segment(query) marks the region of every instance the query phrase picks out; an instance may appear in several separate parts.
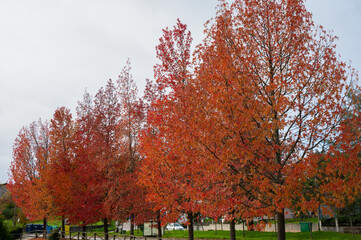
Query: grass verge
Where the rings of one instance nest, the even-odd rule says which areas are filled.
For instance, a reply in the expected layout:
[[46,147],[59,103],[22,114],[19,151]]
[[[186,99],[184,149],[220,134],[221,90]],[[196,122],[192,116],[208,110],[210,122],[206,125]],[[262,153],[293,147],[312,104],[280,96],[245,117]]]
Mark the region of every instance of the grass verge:
[[[361,235],[357,235],[353,238],[352,234],[347,234],[331,232],[324,232],[318,231],[313,233],[313,239],[316,240],[361,240]],[[236,231],[236,239],[257,240],[273,240],[277,239],[275,233],[269,232],[245,231],[245,239],[243,235],[243,231]],[[230,235],[229,231],[194,231],[195,238],[202,239],[229,239]],[[301,232],[299,233],[286,233],[286,240],[305,240],[310,239],[310,232]],[[163,237],[176,238],[188,238],[188,231],[166,231]]]

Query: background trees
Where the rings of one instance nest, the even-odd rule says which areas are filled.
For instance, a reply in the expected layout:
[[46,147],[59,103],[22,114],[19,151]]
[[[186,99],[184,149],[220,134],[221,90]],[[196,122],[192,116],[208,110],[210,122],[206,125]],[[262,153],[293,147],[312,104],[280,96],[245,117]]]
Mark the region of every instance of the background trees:
[[108,219],[127,220],[130,216],[133,222],[141,223],[153,215],[153,211],[145,201],[143,186],[136,184],[140,165],[140,156],[138,152],[138,135],[141,128],[144,116],[142,101],[137,98],[137,89],[130,73],[131,67],[129,61],[116,82],[109,80],[104,88],[100,89],[93,99],[87,91],[77,108],[77,118],[73,119],[69,109],[62,107],[56,110],[49,126],[40,121],[22,129],[14,145],[14,161],[12,166],[9,187],[17,202],[31,219],[36,219],[40,217],[60,216],[73,224],[87,225],[103,219],[106,233]]

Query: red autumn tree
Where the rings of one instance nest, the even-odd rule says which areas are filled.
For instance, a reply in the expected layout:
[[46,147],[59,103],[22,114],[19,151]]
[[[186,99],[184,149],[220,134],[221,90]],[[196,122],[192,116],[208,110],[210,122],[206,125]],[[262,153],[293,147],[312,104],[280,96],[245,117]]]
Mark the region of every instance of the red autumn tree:
[[137,185],[137,181],[139,172],[139,168],[141,164],[138,148],[138,138],[139,132],[143,124],[144,114],[142,101],[137,98],[137,88],[131,74],[131,65],[129,60],[128,60],[117,81],[117,96],[119,100],[119,119],[117,132],[118,146],[118,153],[116,161],[114,161],[110,171],[107,172],[108,183],[107,187],[108,191],[106,202],[106,208],[113,218],[125,221],[130,218],[131,222],[131,227],[130,231],[132,236],[134,233],[134,223],[140,224],[147,220],[152,216],[152,212],[143,196],[145,189],[141,186]]
[[49,188],[54,200],[54,203],[57,207],[58,212],[57,215],[62,216],[62,235],[65,231],[65,217],[72,215],[71,206],[74,206],[74,196],[73,188],[77,186],[76,179],[77,171],[76,173],[74,164],[75,148],[75,136],[76,128],[69,109],[62,107],[56,110],[50,125],[50,140],[52,144],[52,147],[49,154],[50,161],[49,166]]
[[109,173],[115,170],[114,168],[120,160],[120,140],[121,134],[120,119],[120,104],[118,96],[117,97],[116,87],[110,79],[105,88],[101,88],[95,96],[94,101],[93,115],[94,117],[94,127],[92,133],[93,139],[92,143],[94,151],[94,161],[96,165],[99,176],[94,186],[93,186],[101,201],[101,207],[100,208],[107,239],[107,224],[108,220],[112,216],[106,211],[105,204],[109,189],[109,182],[114,181],[109,177]]
[[38,122],[34,122],[28,127],[23,127],[15,141],[13,149],[13,160],[10,169],[10,175],[8,187],[13,197],[14,202],[23,209],[24,213],[29,219],[33,220],[44,219],[44,229],[46,229],[47,219],[54,216],[56,211],[53,204],[53,199],[48,187],[49,167],[48,169],[49,159],[49,151],[50,147],[48,123],[40,120]]
[[85,92],[82,102],[78,102],[76,123],[77,127],[75,134],[75,145],[74,149],[75,153],[74,164],[74,176],[73,186],[71,190],[74,197],[73,205],[70,205],[72,214],[68,216],[70,222],[74,224],[80,223],[85,229],[85,225],[97,222],[102,219],[99,216],[101,210],[101,199],[98,194],[97,190],[92,187],[97,183],[99,176],[97,166],[94,159],[93,136],[93,131],[95,124],[93,109],[93,99],[89,93]]
[[119,132],[119,103],[116,94],[116,90],[113,83],[110,79],[105,88],[100,89],[93,100],[91,96],[86,92],[84,95],[83,101],[78,103],[76,124],[77,128],[75,134],[75,146],[74,148],[75,156],[73,165],[75,170],[73,176],[75,185],[72,189],[74,200],[69,221],[82,224],[84,228],[88,224],[103,220],[104,224],[105,237],[108,238],[108,222],[110,215],[105,206],[106,199],[108,192],[108,175],[113,169],[114,163],[119,160],[119,146],[118,142]]

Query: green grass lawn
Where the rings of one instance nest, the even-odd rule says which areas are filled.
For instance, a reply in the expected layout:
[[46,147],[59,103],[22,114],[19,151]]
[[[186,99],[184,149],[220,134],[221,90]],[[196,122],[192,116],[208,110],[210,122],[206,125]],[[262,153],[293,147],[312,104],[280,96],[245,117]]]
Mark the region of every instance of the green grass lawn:
[[[353,238],[352,234],[346,234],[330,232],[322,232],[316,231],[318,232],[313,232],[313,239],[318,240],[350,240],[357,239],[361,240],[361,235],[357,235]],[[246,238],[243,237],[243,231],[236,231],[236,235],[237,239],[262,240],[273,240],[278,239],[275,237],[275,233],[269,232],[261,232],[253,231],[255,232],[246,231],[245,234]],[[202,239],[229,239],[230,235],[229,231],[194,231],[195,238]],[[304,240],[311,239],[309,232],[302,232],[300,233],[286,233],[286,240]],[[188,236],[188,231],[166,231],[164,237],[187,238]]]
[[[292,218],[290,219],[285,219],[285,223],[287,224],[288,223],[293,223],[308,222],[308,219],[306,218]],[[317,224],[318,222],[318,218],[310,218],[310,220],[309,218],[310,222],[315,223]],[[269,222],[271,223],[275,223],[275,221],[273,220],[268,220],[267,223]]]

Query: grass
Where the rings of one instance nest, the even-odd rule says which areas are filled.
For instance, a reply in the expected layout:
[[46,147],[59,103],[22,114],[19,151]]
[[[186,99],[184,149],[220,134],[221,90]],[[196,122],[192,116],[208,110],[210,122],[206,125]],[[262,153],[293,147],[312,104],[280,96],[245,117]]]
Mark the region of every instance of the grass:
[[[353,238],[352,234],[346,234],[330,232],[322,232],[318,231],[313,233],[313,240],[352,240],[356,239],[361,240],[361,235],[357,235]],[[277,239],[275,233],[269,232],[246,231],[245,234],[246,238],[243,237],[243,231],[236,231],[236,235],[237,239],[256,240],[273,240]],[[195,238],[202,239],[229,239],[230,235],[229,231],[195,231],[194,234]],[[310,232],[301,232],[299,233],[286,233],[286,240],[305,240],[310,239]],[[164,237],[175,238],[188,238],[188,231],[168,231],[164,233]]]
[[[285,223],[293,223],[308,222],[308,219],[306,218],[292,218],[290,219],[285,219]],[[310,218],[310,222],[314,223],[318,223],[318,218]],[[268,220],[265,222],[275,223],[275,221],[273,220]]]
[[[115,221],[112,221],[108,227],[108,232],[112,232],[115,231],[116,227],[115,226]],[[104,233],[104,228],[99,228],[91,230],[91,232],[99,234],[97,233]],[[99,222],[102,224],[98,224],[98,223],[93,225],[89,225],[89,226],[100,225],[104,225],[103,222]]]

